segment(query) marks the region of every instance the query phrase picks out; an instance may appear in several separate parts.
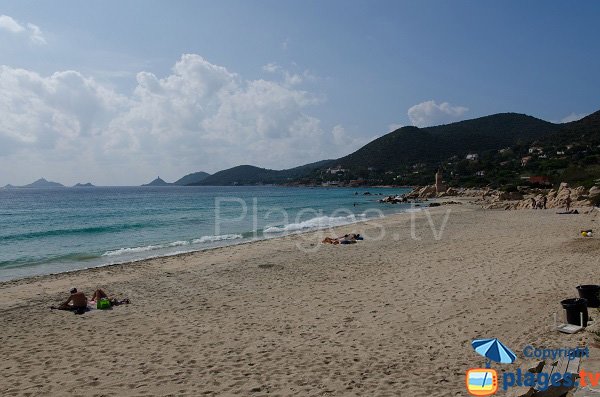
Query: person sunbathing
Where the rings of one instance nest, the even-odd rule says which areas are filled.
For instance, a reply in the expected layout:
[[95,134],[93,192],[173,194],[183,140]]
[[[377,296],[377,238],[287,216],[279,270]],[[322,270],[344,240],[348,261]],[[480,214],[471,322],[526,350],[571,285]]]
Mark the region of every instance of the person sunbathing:
[[88,300],[83,292],[79,292],[75,287],[70,290],[70,295],[68,299],[63,303],[55,308],[59,310],[64,310],[73,311],[77,313],[84,313],[87,309],[87,304]]
[[357,242],[357,240],[363,240],[362,236],[360,236],[360,234],[351,233],[343,236],[338,237],[334,238],[326,237],[323,241],[322,239],[322,243],[327,244],[331,244],[335,245],[340,244],[353,244]]
[[112,307],[113,306],[114,306],[122,304],[128,304],[131,302],[127,298],[120,301],[119,300],[115,298],[111,298],[101,289],[97,289],[92,295],[91,300],[97,302],[102,299],[108,299]]
[[104,298],[108,299],[110,300],[107,294],[101,289],[96,289],[89,300],[96,301],[96,302]]

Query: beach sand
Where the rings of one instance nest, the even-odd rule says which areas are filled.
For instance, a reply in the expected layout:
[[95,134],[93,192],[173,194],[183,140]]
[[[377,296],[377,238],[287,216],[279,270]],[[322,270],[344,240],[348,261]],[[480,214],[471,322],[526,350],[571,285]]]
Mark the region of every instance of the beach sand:
[[[573,347],[586,340],[589,333],[566,335],[551,330],[553,312],[561,313],[560,300],[577,296],[577,284],[600,284],[600,238],[579,238],[579,230],[599,227],[591,215],[556,215],[554,211],[487,211],[464,205],[436,207],[427,213],[393,215],[384,219],[337,228],[331,235],[354,231],[365,234],[365,240],[351,246],[320,245],[324,232],[297,235],[178,256],[9,282],[0,284],[0,396],[138,396],[149,395],[198,396],[229,395],[252,396],[465,396],[465,370],[484,365],[484,359],[473,351],[469,343],[475,338],[497,337],[520,357],[513,365],[494,364],[493,368],[511,370],[529,365],[522,355],[523,346]],[[65,299],[71,285],[89,294],[100,286],[112,295],[131,298],[132,303],[109,311],[93,311],[80,316],[68,312],[50,311],[48,307]],[[447,225],[437,240],[429,227],[431,218],[437,233],[449,208]],[[411,236],[411,216],[416,228]]]

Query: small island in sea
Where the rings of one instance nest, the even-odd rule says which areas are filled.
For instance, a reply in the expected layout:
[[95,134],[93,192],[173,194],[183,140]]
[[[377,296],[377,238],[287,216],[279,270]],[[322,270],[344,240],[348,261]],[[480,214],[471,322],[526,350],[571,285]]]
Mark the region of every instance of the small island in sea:
[[165,181],[159,176],[157,178],[150,182],[146,184],[142,184],[141,186],[171,186],[172,184]]
[[49,181],[44,178],[41,178],[29,184],[22,186],[20,186],[6,185],[5,188],[45,188],[66,187],[62,184],[57,182]]

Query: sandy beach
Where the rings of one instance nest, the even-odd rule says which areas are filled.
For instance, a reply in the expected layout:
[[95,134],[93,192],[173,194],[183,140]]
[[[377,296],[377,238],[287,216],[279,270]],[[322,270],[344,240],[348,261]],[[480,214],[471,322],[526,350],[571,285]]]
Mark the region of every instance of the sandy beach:
[[[566,335],[551,331],[553,313],[561,313],[560,300],[577,296],[577,284],[600,284],[600,239],[579,237],[579,229],[598,229],[598,215],[556,215],[554,210],[491,211],[465,205],[435,207],[430,213],[404,214],[338,228],[327,236],[355,231],[365,235],[365,241],[345,246],[321,245],[323,231],[128,264],[0,283],[0,372],[0,396],[234,396],[465,396],[465,370],[485,364],[470,346],[471,339],[497,337],[521,357],[523,346],[556,347],[575,346],[587,340],[589,333]],[[98,286],[118,297],[128,297],[132,303],[106,311],[93,311],[80,315],[48,309],[63,300],[73,285],[89,295]],[[501,369],[526,368],[530,363],[522,359]],[[448,216],[443,232],[439,227]]]

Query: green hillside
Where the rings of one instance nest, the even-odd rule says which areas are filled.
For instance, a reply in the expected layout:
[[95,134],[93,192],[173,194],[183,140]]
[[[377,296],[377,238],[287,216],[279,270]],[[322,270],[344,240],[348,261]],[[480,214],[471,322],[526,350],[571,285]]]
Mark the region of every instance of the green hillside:
[[211,175],[207,173],[201,171],[199,172],[191,173],[186,175],[173,183],[174,185],[183,186],[196,184],[203,181],[205,179]]
[[527,183],[530,176],[542,177],[553,185],[561,181],[589,185],[600,182],[600,111],[578,121],[562,124],[555,124],[522,114],[512,113],[503,113],[450,124],[424,128],[403,127],[374,140],[353,153],[336,160],[326,160],[286,170],[273,170],[247,165],[238,166],[218,172],[191,185],[245,185],[268,184],[299,184],[316,185],[327,183],[341,185],[376,184],[397,185],[419,185],[430,184],[438,167],[443,170],[446,183],[452,186],[490,186],[497,187],[517,185]]
[[330,164],[332,160],[325,160],[314,163],[308,164],[290,169],[282,170],[274,170],[257,167],[249,165],[242,165],[221,171],[209,176],[203,180],[199,182],[191,184],[192,185],[220,186],[237,185],[277,184],[287,183],[301,179],[315,170]]
[[455,155],[462,155],[471,152],[478,152],[502,147],[546,136],[559,130],[560,126],[522,114],[510,113],[503,113],[450,124],[426,128],[404,127],[376,139],[350,155],[340,158],[337,162],[345,168],[355,169],[366,168],[384,168],[388,169],[419,162],[436,162]]
[[[464,133],[457,134],[456,138],[461,144],[453,147],[453,152],[440,150],[445,157],[441,159],[435,155],[423,155],[420,160],[404,165],[396,161],[396,166],[385,166],[367,173],[359,168],[351,168],[341,176],[346,180],[365,178],[371,183],[418,185],[431,184],[436,171],[442,168],[445,184],[459,187],[486,186],[509,189],[521,185],[546,186],[557,186],[561,181],[577,185],[591,186],[600,184],[600,111],[578,121],[564,124],[553,124],[528,120],[528,124],[531,130],[522,129],[519,133],[519,124],[515,124],[512,128],[499,128],[495,133],[504,137],[492,146],[485,145],[478,139],[471,139]],[[467,158],[466,153],[477,154],[477,159]],[[541,133],[535,130],[538,123]],[[443,126],[450,129],[453,125]]]

